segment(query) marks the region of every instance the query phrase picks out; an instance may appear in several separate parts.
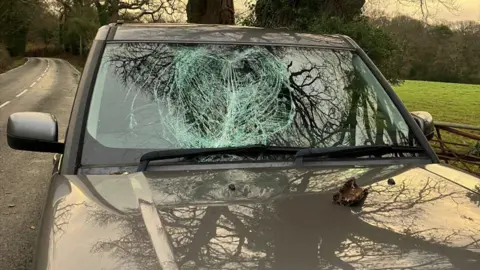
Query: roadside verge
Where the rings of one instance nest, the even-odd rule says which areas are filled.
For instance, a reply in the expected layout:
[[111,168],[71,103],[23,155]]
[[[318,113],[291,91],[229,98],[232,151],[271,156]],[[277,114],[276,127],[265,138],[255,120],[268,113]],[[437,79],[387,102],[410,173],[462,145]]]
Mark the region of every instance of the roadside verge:
[[12,62],[5,68],[0,68],[0,75],[2,75],[19,68],[26,64],[29,60],[28,58],[23,57],[19,57],[17,58],[13,58]]

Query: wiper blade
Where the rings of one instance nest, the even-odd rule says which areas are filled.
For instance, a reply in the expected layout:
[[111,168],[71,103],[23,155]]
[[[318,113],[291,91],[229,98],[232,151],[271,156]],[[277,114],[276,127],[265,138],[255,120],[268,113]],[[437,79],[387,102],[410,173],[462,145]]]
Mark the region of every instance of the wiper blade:
[[299,150],[295,156],[295,160],[300,162],[306,157],[317,157],[340,158],[349,158],[367,156],[381,156],[386,154],[401,153],[423,153],[425,149],[418,147],[403,146],[387,145],[373,145],[371,146],[363,146],[341,147],[315,148],[311,148],[307,149]]
[[149,152],[142,155],[140,159],[140,163],[137,169],[137,172],[145,171],[147,168],[150,161],[163,160],[168,159],[181,158],[185,158],[203,156],[227,154],[244,155],[255,153],[274,154],[278,155],[283,154],[288,154],[292,155],[296,154],[300,150],[302,150],[306,148],[290,147],[283,147],[269,146],[258,144],[260,145],[253,145],[237,147],[215,148],[193,149],[158,150]]

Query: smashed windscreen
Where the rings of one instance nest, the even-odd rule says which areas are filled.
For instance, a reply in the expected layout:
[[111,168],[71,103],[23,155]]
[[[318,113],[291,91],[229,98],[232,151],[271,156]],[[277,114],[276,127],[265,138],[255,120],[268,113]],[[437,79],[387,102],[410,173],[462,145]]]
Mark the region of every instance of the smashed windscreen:
[[309,147],[349,146],[372,144],[409,144],[409,128],[378,82],[359,57],[350,51],[339,51],[315,48],[234,45],[137,43],[107,44],[98,73],[89,111],[84,147],[84,164],[100,162],[93,151],[112,151],[119,162],[137,160],[142,153],[156,149],[201,148],[228,147],[261,144],[276,146]]

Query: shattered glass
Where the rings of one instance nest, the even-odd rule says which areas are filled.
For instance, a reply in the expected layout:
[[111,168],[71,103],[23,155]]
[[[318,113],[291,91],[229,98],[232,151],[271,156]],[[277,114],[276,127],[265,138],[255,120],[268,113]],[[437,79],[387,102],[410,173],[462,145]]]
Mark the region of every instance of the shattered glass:
[[[263,144],[273,146],[310,147],[348,146],[371,144],[412,144],[407,125],[379,83],[360,58],[351,51],[290,47],[199,44],[124,43],[107,45],[98,74],[90,107],[84,153],[87,157],[83,164],[98,162],[97,156],[87,154],[95,149],[107,149],[116,153],[119,161],[137,160],[143,151],[162,149],[210,148]],[[244,157],[221,157],[230,160]]]
[[161,92],[157,87],[153,89],[155,104],[167,104],[165,113],[159,109],[159,118],[165,128],[173,138],[171,144],[181,148],[206,148],[236,146],[261,143],[266,145],[270,137],[283,131],[290,126],[294,115],[294,107],[289,96],[288,85],[289,74],[284,64],[274,57],[265,49],[248,48],[242,51],[224,49],[217,51],[209,50],[205,48],[185,48],[178,49],[173,59],[173,78],[170,82],[168,92]]

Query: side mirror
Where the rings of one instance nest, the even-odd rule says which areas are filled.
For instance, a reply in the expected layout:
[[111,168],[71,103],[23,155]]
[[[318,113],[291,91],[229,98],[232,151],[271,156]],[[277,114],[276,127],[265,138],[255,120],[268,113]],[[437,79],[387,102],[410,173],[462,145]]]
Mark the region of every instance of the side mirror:
[[417,111],[415,112],[411,112],[411,114],[417,124],[423,132],[423,133],[429,141],[433,138],[434,134],[434,124],[432,115],[430,113],[423,111]]
[[48,113],[30,112],[12,113],[8,119],[7,130],[7,140],[8,144],[12,149],[37,152],[63,153],[65,144],[58,142],[58,125],[54,116]]

